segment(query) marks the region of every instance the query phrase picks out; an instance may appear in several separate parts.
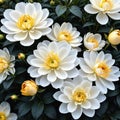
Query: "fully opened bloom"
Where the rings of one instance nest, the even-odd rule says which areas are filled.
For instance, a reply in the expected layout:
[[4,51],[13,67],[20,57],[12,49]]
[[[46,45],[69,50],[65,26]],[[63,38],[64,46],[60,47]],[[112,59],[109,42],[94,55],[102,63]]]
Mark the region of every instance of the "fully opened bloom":
[[9,52],[7,48],[4,48],[2,51],[0,48],[0,83],[2,83],[6,78],[9,74],[14,74],[15,72],[14,63],[13,63],[15,59],[15,57],[9,54]]
[[84,37],[84,46],[90,51],[97,51],[102,49],[105,45],[105,41],[103,40],[102,39],[101,35],[99,34],[95,34],[88,32],[90,33],[87,33]]
[[14,113],[10,113],[10,106],[8,102],[2,102],[0,105],[0,120],[17,120],[17,115]]
[[64,42],[51,42],[45,41],[43,42],[38,44],[37,49],[38,50],[34,50],[34,54],[29,56],[27,60],[31,67],[29,67],[28,72],[32,78],[33,77],[36,78],[36,83],[39,85],[44,86],[44,87],[49,85],[51,83],[54,88],[60,88],[63,84],[63,80],[65,80],[67,78],[71,78],[75,77],[79,74],[77,69],[76,68],[77,64],[78,66],[77,50],[71,48],[71,46],[67,43],[63,41]]
[[63,86],[60,90],[61,91],[56,92],[53,96],[54,98],[63,103],[60,106],[59,111],[64,114],[69,113],[71,113],[73,118],[75,119],[79,119],[83,112],[86,116],[90,117],[93,117],[96,109],[100,108],[100,102],[103,102],[105,100],[105,96],[101,94],[100,93],[99,89],[95,86],[92,86],[92,82],[91,82],[86,79],[82,78],[79,76],[72,80],[66,81],[65,82]]
[[41,36],[45,35],[51,32],[51,28],[48,27],[51,26],[53,22],[53,20],[49,18],[48,19],[49,13],[48,9],[42,9],[41,4],[39,3],[27,3],[19,2],[21,3],[17,3],[15,7],[15,10],[9,9],[8,9],[4,12],[4,16],[5,18],[1,20],[1,21],[3,25],[1,28],[1,31],[7,34],[9,34],[5,37],[10,41],[13,42],[20,41],[20,44],[24,46],[29,46],[33,44],[34,42],[34,40],[41,38]]
[[81,66],[80,74],[84,76],[85,77],[86,77],[91,81],[95,81],[96,86],[99,88],[102,93],[106,94],[107,92],[107,88],[111,90],[114,90],[115,88],[114,83],[113,85],[113,81],[118,81],[120,76],[120,72],[118,67],[112,65],[116,62],[114,61],[116,60],[112,59],[112,55],[110,54],[103,54],[105,53],[101,51],[100,53],[91,51],[92,52],[84,52],[83,56],[85,57],[83,58],[81,58],[80,61],[80,68]]
[[77,47],[81,45],[82,37],[80,36],[80,32],[78,32],[76,28],[72,26],[72,24],[68,22],[69,23],[64,22],[61,26],[57,23],[56,23],[52,26],[52,30],[50,34],[47,35],[48,38],[53,41],[65,41],[69,43],[72,47]]
[[103,25],[107,24],[109,19],[108,20],[108,16],[113,19],[116,20],[120,20],[120,12],[119,14],[120,10],[120,0],[90,0],[91,4],[89,4],[84,7],[85,11],[91,14],[97,14],[96,19],[99,23]]

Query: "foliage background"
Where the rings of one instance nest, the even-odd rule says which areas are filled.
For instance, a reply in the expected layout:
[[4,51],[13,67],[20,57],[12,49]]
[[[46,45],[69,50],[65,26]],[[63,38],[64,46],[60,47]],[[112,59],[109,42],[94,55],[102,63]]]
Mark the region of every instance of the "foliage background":
[[[31,54],[34,49],[36,49],[38,42],[43,42],[41,41],[48,39],[45,37],[43,37],[36,41],[33,45],[29,47],[25,47],[21,46],[18,42],[16,43],[12,43],[8,41],[5,38],[5,34],[1,33],[0,31],[0,35],[4,34],[4,39],[0,37],[0,49],[7,47],[12,55],[14,55],[16,58],[15,64],[16,72],[14,76],[9,76],[0,86],[0,102],[4,101],[8,101],[10,103],[12,112],[14,112],[18,114],[18,120],[73,120],[70,114],[60,114],[58,109],[60,104],[60,103],[54,100],[52,96],[53,94],[56,90],[51,87],[51,86],[44,88],[43,88],[39,86],[39,90],[35,97],[26,97],[21,95],[20,91],[23,81],[31,79],[28,73],[26,72],[29,66],[26,61],[27,56]],[[17,2],[39,2],[42,4],[43,8],[48,8],[50,12],[50,16],[49,17],[53,18],[54,22],[58,22],[60,24],[64,22],[69,22],[81,32],[81,36],[83,37],[87,32],[98,33],[102,34],[103,39],[107,41],[107,36],[111,30],[116,29],[120,29],[120,21],[115,21],[109,20],[109,24],[102,26],[96,22],[95,15],[91,15],[86,13],[84,10],[84,6],[89,3],[89,0],[74,0],[71,2],[68,0],[4,0],[4,2],[0,4],[0,18],[3,18],[3,12],[7,9],[12,8],[13,10]],[[85,117],[83,114],[80,120],[120,120],[120,81],[116,82],[115,83],[116,88],[114,91],[110,91],[106,94],[107,98],[101,105],[100,109],[97,110],[95,116],[92,118]],[[116,48],[108,44],[104,47],[103,51],[107,53],[111,53],[116,61],[116,65],[120,67],[120,46],[119,44]],[[19,53],[24,53],[26,57],[24,60],[21,60],[17,57]],[[11,95],[15,95],[14,94],[18,96],[18,99],[14,100],[15,99],[11,99]],[[81,47],[83,52],[85,49],[83,45],[79,47]],[[82,52],[78,55],[82,57]]]

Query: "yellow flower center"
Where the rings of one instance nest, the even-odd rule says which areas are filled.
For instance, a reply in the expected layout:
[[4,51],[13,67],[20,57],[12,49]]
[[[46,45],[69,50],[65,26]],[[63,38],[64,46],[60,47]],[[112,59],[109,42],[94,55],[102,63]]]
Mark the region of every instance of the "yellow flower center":
[[97,48],[99,46],[98,41],[93,37],[91,37],[86,41],[92,43],[93,44],[93,48],[91,49]]
[[78,103],[81,103],[85,102],[87,98],[86,93],[84,90],[76,89],[78,90],[75,90],[72,96],[73,100]]
[[60,32],[58,36],[58,40],[60,41],[64,40],[68,42],[70,42],[72,39],[72,35],[68,32],[66,31],[62,31],[64,32]]
[[1,57],[0,58],[0,73],[1,73],[6,69],[8,68],[9,64],[6,59],[5,59]]
[[18,19],[17,26],[19,29],[24,30],[29,30],[33,28],[31,27],[33,27],[35,22],[34,18],[33,18],[29,15],[24,15],[22,16]]
[[0,112],[0,120],[7,120],[7,119],[4,113],[2,112]]
[[57,69],[59,67],[60,59],[58,55],[59,54],[53,53],[55,52],[50,52],[48,55],[46,60],[45,61],[44,65],[46,69]]
[[97,63],[94,68],[94,70],[97,76],[104,78],[107,78],[109,75],[111,71],[111,70],[108,65],[104,62],[99,62],[101,63]]
[[108,11],[112,9],[113,7],[113,1],[111,0],[101,0],[100,5],[100,7],[104,9],[104,11]]

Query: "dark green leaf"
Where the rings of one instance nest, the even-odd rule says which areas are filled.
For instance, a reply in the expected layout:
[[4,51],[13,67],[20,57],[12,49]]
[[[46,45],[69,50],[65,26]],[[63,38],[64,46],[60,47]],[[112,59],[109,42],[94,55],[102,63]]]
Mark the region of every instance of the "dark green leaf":
[[120,96],[119,94],[116,98],[117,103],[119,106],[120,108]]
[[44,104],[41,102],[35,101],[32,107],[32,112],[31,110],[32,114],[32,115],[34,119],[38,119],[41,115],[43,112],[44,108]]
[[67,7],[62,5],[58,5],[55,10],[56,13],[58,17],[62,15],[66,12],[67,8]]
[[23,73],[26,72],[26,68],[24,67],[18,67],[16,70],[16,74],[18,75]]
[[11,86],[14,81],[14,79],[9,79],[11,80],[7,80],[4,82],[3,83],[4,88],[7,89]]
[[69,10],[70,10],[71,13],[80,18],[82,17],[82,13],[79,7],[74,5],[72,6],[71,6]]

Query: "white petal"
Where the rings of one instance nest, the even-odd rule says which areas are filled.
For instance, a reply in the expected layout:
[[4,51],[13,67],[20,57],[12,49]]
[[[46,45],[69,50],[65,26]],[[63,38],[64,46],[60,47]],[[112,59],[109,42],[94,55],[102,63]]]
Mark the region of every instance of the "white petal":
[[56,76],[60,79],[66,79],[68,76],[68,74],[64,71],[60,69],[59,70],[55,70],[55,72]]
[[72,113],[73,112],[77,109],[77,104],[76,106],[74,102],[69,102],[71,103],[68,103],[67,107],[68,111]]
[[17,120],[18,117],[17,116],[15,113],[10,113],[8,117],[7,116],[7,120]]
[[73,70],[72,69],[76,66],[72,63],[63,63],[65,64],[61,64],[60,68],[65,71]]
[[15,7],[15,11],[16,10],[22,13],[25,13],[25,5],[27,5],[23,2],[19,2],[21,3],[17,3]]
[[57,91],[57,92],[53,94],[54,99],[58,100],[59,101],[58,97],[59,99],[59,96],[63,93],[61,91]]
[[94,14],[98,13],[99,11],[98,10],[93,8],[91,4],[89,4],[85,6],[84,9],[87,13]]
[[51,71],[47,76],[48,81],[52,82],[56,81],[57,78],[54,72],[55,71]]
[[31,46],[34,42],[34,40],[29,38],[28,36],[25,40],[20,41],[20,44],[24,46]]
[[118,81],[119,80],[118,76],[117,76],[114,74],[110,74],[106,79],[109,81]]
[[100,12],[100,13],[97,14],[96,18],[98,22],[102,25],[104,25],[108,23],[108,16],[107,15]]
[[13,10],[15,11],[11,11],[10,14],[11,18],[16,22],[18,22],[18,20],[21,16],[21,13],[17,11]]
[[76,109],[77,110],[72,113],[72,117],[75,119],[79,119],[81,117],[82,113],[82,109],[79,107]]
[[67,104],[62,103],[59,108],[59,111],[64,114],[68,113],[67,106]]
[[62,94],[58,97],[59,101],[60,101],[64,103],[69,103],[70,101],[67,96],[66,96],[63,94]]
[[66,87],[63,89],[64,94],[69,97],[72,95],[72,88],[68,86],[64,86]]
[[106,98],[106,96],[104,94],[100,93],[98,97],[95,99],[99,100],[100,103],[104,101]]
[[36,68],[32,66],[28,68],[28,73],[30,73],[30,76],[34,78],[39,77],[40,77],[40,74],[38,74],[38,68]]
[[114,20],[120,20],[120,13],[114,13],[112,14],[108,13],[108,16]]
[[48,86],[50,83],[45,76],[44,76],[40,78],[36,78],[36,80],[35,81],[37,85],[40,85],[44,87]]
[[11,11],[14,11],[11,9],[7,9],[6,11],[5,9],[4,16],[7,20],[12,21],[10,14]]
[[41,38],[42,34],[42,32],[37,30],[33,30],[35,31],[29,32],[29,34],[31,39],[37,39]]
[[85,102],[81,104],[81,107],[86,109],[90,109],[92,105],[91,104],[88,100],[86,101]]
[[105,56],[103,51],[102,51],[97,55],[96,62],[104,61],[104,58]]
[[77,68],[75,68],[69,71],[67,71],[68,77],[69,78],[74,78],[78,76],[79,74],[79,72]]
[[14,35],[14,39],[18,41],[23,40],[25,40],[27,38],[28,34],[27,32],[19,32],[21,33],[16,33],[18,34]]
[[53,87],[57,89],[62,87],[63,85],[63,80],[57,79],[56,81],[51,83]]
[[56,42],[51,42],[48,47],[49,51],[52,51],[57,52],[58,50],[58,48]]
[[51,72],[49,71],[51,70],[48,70],[44,68],[39,68],[38,71],[39,75],[45,75]]
[[100,104],[98,100],[96,99],[93,99],[89,100],[91,104],[91,108],[89,109],[94,109],[92,110],[100,108]]
[[95,113],[95,110],[87,109],[83,109],[83,113],[87,116],[89,117],[93,117]]

